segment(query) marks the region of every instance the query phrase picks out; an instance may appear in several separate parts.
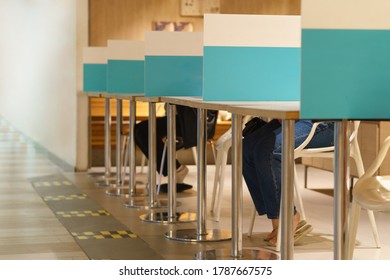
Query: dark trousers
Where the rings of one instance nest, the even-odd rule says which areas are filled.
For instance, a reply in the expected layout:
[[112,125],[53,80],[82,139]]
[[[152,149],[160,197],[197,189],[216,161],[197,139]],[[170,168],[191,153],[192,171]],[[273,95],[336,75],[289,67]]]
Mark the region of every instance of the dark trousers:
[[[157,171],[160,172],[161,164],[161,160],[163,155],[164,145],[164,140],[167,135],[167,117],[158,117],[156,120],[156,134],[155,132],[156,141]],[[134,132],[134,137],[136,145],[140,148],[144,155],[149,159],[148,142],[148,119],[135,125]],[[166,154],[163,168],[162,172],[165,177],[168,173],[167,167],[168,163],[167,162],[167,154]],[[176,121],[176,136],[180,138],[182,134],[180,125]],[[181,164],[176,159],[176,169],[179,168]]]

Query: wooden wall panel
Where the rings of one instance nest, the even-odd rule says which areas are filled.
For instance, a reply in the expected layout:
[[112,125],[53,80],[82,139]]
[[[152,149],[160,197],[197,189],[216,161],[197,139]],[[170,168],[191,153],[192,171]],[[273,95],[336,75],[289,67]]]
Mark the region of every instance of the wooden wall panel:
[[262,14],[295,15],[299,15],[301,7],[301,0],[221,0],[221,13],[228,14]]
[[[123,39],[144,40],[144,31],[152,31],[152,21],[193,21],[194,31],[203,31],[203,17],[184,17],[180,16],[180,0],[90,0],[90,46],[105,46],[108,39]],[[296,15],[300,14],[300,0],[221,0],[221,13],[238,14],[287,14]]]

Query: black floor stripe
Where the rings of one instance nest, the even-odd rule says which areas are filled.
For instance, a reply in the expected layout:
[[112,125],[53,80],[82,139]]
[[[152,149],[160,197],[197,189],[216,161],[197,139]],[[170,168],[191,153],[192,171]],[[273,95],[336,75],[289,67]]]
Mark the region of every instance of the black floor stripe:
[[160,260],[163,259],[160,255],[149,247],[148,244],[138,237],[129,229],[117,220],[98,204],[80,191],[73,183],[69,181],[61,174],[55,174],[48,176],[40,177],[29,179],[32,185],[36,191],[42,198],[58,219],[69,232],[90,259],[118,260],[133,259],[139,260],[144,259]]

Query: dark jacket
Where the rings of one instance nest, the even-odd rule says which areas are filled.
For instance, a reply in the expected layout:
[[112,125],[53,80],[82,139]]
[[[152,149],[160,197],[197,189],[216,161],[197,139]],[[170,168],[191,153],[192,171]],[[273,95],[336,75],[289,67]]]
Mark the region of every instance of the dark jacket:
[[[176,117],[177,124],[181,127],[182,131],[183,142],[184,148],[188,148],[193,147],[197,145],[197,109],[185,106],[177,105],[176,107],[177,115],[177,119]],[[218,115],[218,111],[212,110],[207,110],[207,139],[210,139],[214,137],[217,119]]]

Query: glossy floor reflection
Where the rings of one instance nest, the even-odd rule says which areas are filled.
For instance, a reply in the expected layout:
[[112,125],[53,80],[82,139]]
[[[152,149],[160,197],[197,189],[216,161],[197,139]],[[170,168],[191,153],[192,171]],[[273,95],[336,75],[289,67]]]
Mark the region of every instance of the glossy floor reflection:
[[[172,260],[178,259],[189,260],[210,252],[225,252],[228,259],[231,248],[231,241],[193,242],[182,242],[166,238],[166,233],[184,229],[196,230],[197,224],[193,222],[160,223],[142,221],[139,216],[147,214],[166,216],[166,209],[147,210],[141,207],[137,208],[124,207],[130,200],[139,205],[147,205],[147,196],[133,198],[106,195],[107,188],[96,186],[97,178],[89,174],[103,171],[103,168],[93,168],[87,173],[65,172],[51,162],[45,152],[37,148],[0,118],[0,259],[86,259],[90,258],[78,245],[68,231],[60,222],[33,188],[30,182],[31,178],[50,175],[60,172],[71,182],[145,242],[154,251],[165,259]],[[333,197],[328,193],[334,181],[331,173],[309,168],[309,189],[301,189],[308,222],[314,226],[313,232],[299,242],[294,248],[294,258],[307,260],[314,259],[333,259]],[[382,247],[376,249],[366,214],[363,210],[357,236],[357,248],[353,259],[390,259],[390,213],[375,213]],[[253,207],[244,183],[243,236],[243,246],[245,253],[261,252],[256,256],[271,256],[279,254],[262,240],[271,229],[270,222],[264,217],[256,217],[253,237],[246,236]],[[215,222],[211,213],[207,211],[207,229],[213,232],[231,232],[230,168],[227,169],[220,222]],[[196,193],[196,166],[189,166],[190,171],[184,182],[193,185],[193,189],[177,194],[177,213],[196,213],[197,198]],[[214,166],[208,166],[207,172],[208,184],[207,195],[209,208],[212,193]],[[147,180],[145,167],[143,174],[137,167],[137,188],[143,189]],[[302,178],[303,166],[298,166],[299,179]],[[161,194],[159,198],[162,202],[167,200],[167,194]],[[136,249],[134,255],[139,255]]]

